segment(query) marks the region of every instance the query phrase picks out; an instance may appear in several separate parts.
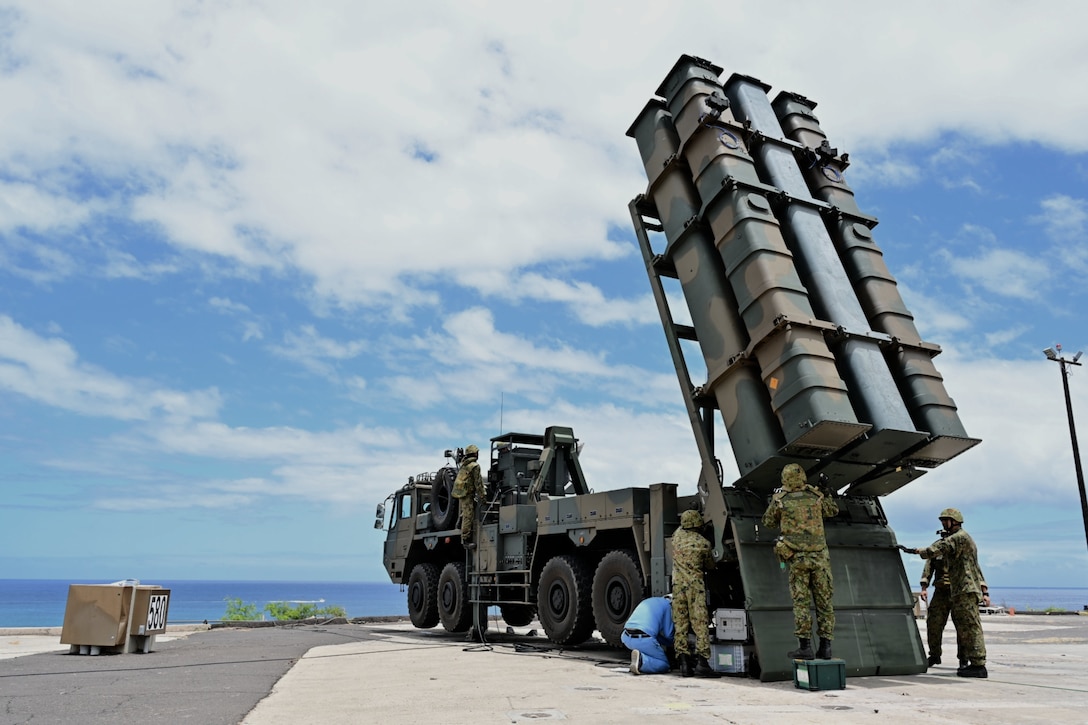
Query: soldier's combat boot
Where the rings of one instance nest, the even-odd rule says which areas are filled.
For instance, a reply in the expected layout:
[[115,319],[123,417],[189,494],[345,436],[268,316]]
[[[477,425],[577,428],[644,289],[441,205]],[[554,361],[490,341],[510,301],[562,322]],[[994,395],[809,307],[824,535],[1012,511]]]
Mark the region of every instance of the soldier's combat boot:
[[694,675],[694,671],[691,659],[692,655],[682,653],[678,655],[680,672],[683,677],[691,677]]
[[709,678],[716,678],[720,676],[720,674],[711,668],[706,658],[701,655],[695,655],[695,663],[693,674],[698,677]]
[[812,649],[811,643],[811,639],[807,638],[799,638],[798,640],[800,645],[798,649],[788,652],[787,655],[790,659],[812,660],[816,657]]
[[933,666],[941,664],[942,660],[940,655],[930,655],[928,659],[928,666],[932,667]]
[[988,678],[988,672],[985,665],[969,665],[958,670],[957,675],[961,677],[974,678]]
[[819,640],[819,645],[815,655],[816,659],[831,659],[832,657],[831,640],[826,638],[820,637]]

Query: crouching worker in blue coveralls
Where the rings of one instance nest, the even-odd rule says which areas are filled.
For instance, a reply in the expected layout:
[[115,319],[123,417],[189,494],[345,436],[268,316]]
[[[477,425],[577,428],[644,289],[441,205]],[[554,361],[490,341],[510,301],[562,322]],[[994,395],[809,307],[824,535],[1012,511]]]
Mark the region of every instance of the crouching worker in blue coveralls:
[[632,651],[630,669],[633,674],[656,674],[669,672],[670,668],[668,652],[673,646],[675,632],[670,599],[664,597],[646,598],[638,604],[627,621],[621,639],[624,645]]

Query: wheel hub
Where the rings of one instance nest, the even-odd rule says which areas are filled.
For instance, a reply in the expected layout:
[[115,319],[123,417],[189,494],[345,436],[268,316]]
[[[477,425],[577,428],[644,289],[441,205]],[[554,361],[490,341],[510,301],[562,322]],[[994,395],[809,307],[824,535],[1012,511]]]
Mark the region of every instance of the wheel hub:
[[556,583],[551,588],[549,592],[549,605],[551,610],[557,617],[561,618],[566,612],[568,608],[568,594],[565,587],[560,583]]

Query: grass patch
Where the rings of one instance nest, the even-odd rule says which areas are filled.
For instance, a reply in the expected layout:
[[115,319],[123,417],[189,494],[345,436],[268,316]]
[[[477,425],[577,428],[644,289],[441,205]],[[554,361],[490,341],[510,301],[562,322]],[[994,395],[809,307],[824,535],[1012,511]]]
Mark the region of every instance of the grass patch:
[[[289,621],[318,618],[346,617],[346,612],[341,606],[331,605],[318,608],[315,603],[303,602],[296,603],[284,602],[268,602],[262,611],[275,621]],[[245,603],[239,598],[225,597],[227,605],[222,621],[257,621],[263,619],[261,612],[255,603]]]

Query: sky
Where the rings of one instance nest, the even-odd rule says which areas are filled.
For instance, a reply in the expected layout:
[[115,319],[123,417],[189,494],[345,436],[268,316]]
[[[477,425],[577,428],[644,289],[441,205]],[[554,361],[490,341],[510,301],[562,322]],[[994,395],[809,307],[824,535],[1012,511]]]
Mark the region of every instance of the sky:
[[[487,441],[504,430],[538,433],[550,424],[574,427],[589,485],[597,491],[669,481],[694,494],[699,460],[626,207],[647,185],[638,150],[625,132],[682,53],[701,58],[809,99],[833,145],[851,155],[846,176],[863,211],[881,220],[873,233],[925,340],[943,348],[936,362],[968,433],[984,442],[881,500],[898,540],[912,547],[931,543],[943,507],[961,508],[991,586],[1088,587],[1088,555],[1060,371],[1041,351],[1060,342],[1068,355],[1088,347],[1088,99],[1088,4],[1069,2],[914,2],[907,11],[872,2],[418,2],[234,0],[0,1],[0,578],[382,581],[382,532],[373,529],[374,507],[412,475],[441,466],[443,449]],[[1088,439],[1088,367],[1076,367],[1069,378],[1073,409]],[[719,448],[727,479],[737,467],[723,441]],[[909,558],[907,574],[915,582],[922,562]]]

